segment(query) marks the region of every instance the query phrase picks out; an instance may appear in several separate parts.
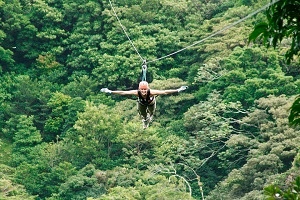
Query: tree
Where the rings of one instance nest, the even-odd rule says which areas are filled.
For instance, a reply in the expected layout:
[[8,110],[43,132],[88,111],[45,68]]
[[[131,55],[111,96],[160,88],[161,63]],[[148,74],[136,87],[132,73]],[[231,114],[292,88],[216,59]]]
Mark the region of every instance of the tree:
[[161,139],[157,134],[154,129],[149,128],[147,131],[143,131],[143,130],[140,124],[129,122],[126,126],[125,130],[117,136],[116,141],[122,143],[124,146],[122,150],[124,151],[126,163],[138,169],[144,169],[152,163],[153,156],[154,152],[154,147],[159,146]]
[[[241,123],[245,130],[241,137],[237,136],[226,142],[232,153],[242,150],[246,153],[242,156],[246,159],[243,165],[239,168],[232,170],[224,181],[220,182],[217,186],[206,199],[219,199],[221,194],[226,199],[249,199],[251,195],[256,195],[251,197],[251,199],[261,199],[264,185],[276,181],[281,174],[288,174],[296,157],[300,142],[299,130],[289,126],[287,118],[288,114],[288,109],[291,103],[291,99],[283,95],[277,97],[270,95],[269,97],[256,100],[257,108],[250,113],[241,120]],[[246,132],[247,127],[256,127],[248,130],[252,132]],[[295,171],[299,172],[299,168],[296,166]]]
[[86,102],[85,111],[78,114],[78,118],[74,126],[74,130],[68,132],[65,137],[67,141],[71,140],[74,146],[70,149],[70,153],[74,158],[72,163],[76,166],[80,166],[82,167],[89,163],[96,164],[94,165],[103,169],[111,168],[119,162],[120,162],[122,156],[120,155],[122,146],[119,142],[116,142],[116,139],[119,134],[123,132],[123,128],[122,123],[119,115],[105,105],[101,104],[97,106],[90,102]]
[[86,197],[97,197],[104,193],[104,188],[100,186],[102,185],[97,184],[97,179],[95,175],[95,168],[93,165],[89,164],[78,171],[78,173],[74,175],[69,177],[59,188],[59,189],[58,193],[52,195],[54,196],[48,199],[50,200],[61,199],[74,199],[83,200],[88,198]]
[[19,115],[17,119],[17,123],[15,126],[15,132],[11,132],[14,134],[13,141],[14,148],[13,149],[13,157],[14,157],[13,161],[15,165],[17,165],[25,161],[27,161],[29,155],[31,151],[34,147],[42,142],[42,138],[39,130],[37,130],[35,126],[33,124],[33,116],[28,117],[24,115]]
[[56,45],[59,37],[63,35],[63,31],[61,29],[52,27],[49,23],[59,20],[56,18],[61,18],[61,14],[50,8],[46,2],[40,0],[33,2],[15,0],[6,3],[0,8],[1,15],[1,19],[3,22],[2,29],[6,34],[7,36],[3,42],[4,49],[10,49],[13,53],[13,59],[17,62],[12,66],[7,66],[6,71],[18,71],[16,72],[26,71],[26,67],[24,63],[31,65],[42,52],[47,52]]
[[290,44],[287,51],[285,55],[288,62],[289,62],[295,58],[299,61],[299,57],[300,47],[298,44],[300,43],[300,33],[299,14],[300,7],[299,3],[295,0],[280,0],[268,8],[266,14],[267,18],[267,22],[262,22],[256,25],[253,31],[249,37],[249,41],[254,41],[258,39],[262,40],[263,44],[269,47],[272,46],[275,48],[285,39],[290,39]]
[[[260,99],[256,104],[257,98],[280,94],[295,95],[300,85],[297,68],[282,62],[281,52],[255,46],[245,47],[247,35],[256,19],[250,19],[195,46],[177,54],[154,62],[149,61],[176,51],[204,38],[238,20],[267,1],[247,0],[199,0],[195,1],[187,0],[119,0],[114,3],[118,16],[136,47],[148,64],[147,79],[153,89],[177,88],[181,85],[189,84],[188,93],[158,97],[156,116],[148,130],[142,130],[136,107],[136,97],[109,96],[99,92],[99,87],[108,87],[114,89],[136,89],[141,70],[141,61],[113,14],[108,1],[89,0],[0,0],[0,69],[0,136],[2,143],[0,152],[3,156],[0,162],[17,167],[9,177],[2,178],[4,167],[0,166],[0,178],[11,191],[16,192],[12,188],[20,184],[37,199],[115,199],[119,198],[154,199],[189,199],[201,197],[195,173],[201,175],[206,195],[221,181],[218,190],[213,190],[209,198],[220,199],[224,198],[245,200],[262,199],[262,185],[271,183],[279,173],[282,178],[288,172],[299,145],[299,129],[287,126],[285,105],[290,105],[285,98]],[[43,143],[37,141],[42,139],[33,136],[42,135]]]
[[58,92],[53,94],[53,95],[49,100],[47,104],[47,106],[51,109],[51,113],[50,114],[47,118],[44,128],[46,133],[45,138],[46,136],[46,141],[50,141],[55,139],[57,135],[58,136],[61,135],[63,131],[63,126],[67,117],[67,110],[69,105],[71,101],[71,97]]
[[1,172],[0,181],[0,199],[13,200],[25,200],[23,199],[29,200],[33,200],[37,197],[28,194],[23,185],[17,184],[14,181],[12,177],[13,173],[15,173],[15,170],[12,168],[8,166],[1,164],[0,165],[0,174]]
[[274,185],[270,185],[264,188],[264,193],[267,198],[265,199],[268,200],[296,200],[300,198],[300,176],[298,176],[292,183],[289,187],[288,189],[282,189]]
[[[14,63],[14,61],[12,57],[13,56],[13,52],[11,50],[3,48],[4,47],[0,46],[0,75],[4,70],[4,73],[8,69],[12,67]],[[0,45],[2,45],[2,40],[6,37],[5,33],[1,30],[0,31]],[[1,7],[1,3],[0,1],[0,5]]]
[[34,116],[34,124],[43,134],[43,128],[47,117],[48,111],[47,103],[51,95],[51,92],[59,88],[56,84],[50,82],[44,81],[40,81],[36,79],[32,79],[29,75],[17,75],[16,77],[12,76],[12,80],[9,87],[11,95],[12,95],[9,109],[10,115],[18,114],[16,115],[22,114],[30,116],[30,115]]
[[75,97],[80,97],[85,100],[86,98],[90,96],[94,96],[96,91],[99,84],[97,81],[90,77],[86,75],[82,75],[84,76],[72,76],[73,80],[71,83],[71,81],[66,85],[62,88],[63,93],[68,95],[74,98]]
[[[285,54],[286,59],[289,64],[293,59],[300,61],[299,59],[300,45],[299,47],[300,39],[300,31],[299,14],[300,6],[298,2],[294,0],[282,0],[277,2],[273,5],[268,8],[266,14],[267,18],[267,22],[262,22],[256,25],[253,31],[249,37],[249,41],[254,41],[258,39],[262,40],[263,44],[268,47],[272,46],[276,49],[286,38],[288,41],[287,50]],[[289,122],[294,125],[300,125],[299,120],[300,112],[299,101],[300,97],[297,97],[292,106],[291,111],[289,117]]]
[[299,126],[300,124],[300,96],[297,96],[290,109],[290,114],[288,118],[291,125],[294,125]]
[[[286,74],[286,73],[281,65],[282,57],[276,55],[278,52],[256,47],[243,47],[245,48],[236,47],[228,57],[216,59],[211,61],[202,68],[199,69],[196,79],[195,79],[198,83],[202,81],[205,82],[206,90],[204,91],[206,95],[214,89],[220,91],[225,101],[229,102],[233,102],[237,101],[241,102],[244,107],[248,107],[252,105],[256,99],[267,96],[271,94],[276,95],[284,94],[293,95],[297,93],[298,83],[293,81],[294,77]],[[202,90],[198,90],[201,96],[205,96]]]
[[38,195],[39,198],[44,198],[49,197],[53,194],[58,193],[60,185],[66,182],[69,177],[75,175],[78,170],[68,161],[72,161],[72,155],[68,154],[68,150],[73,146],[63,141],[58,141],[54,143],[43,143],[32,148],[28,156],[27,155],[28,159],[17,167],[14,176],[15,180],[20,184],[24,185],[27,191],[31,194]]
[[67,132],[71,129],[73,129],[73,125],[74,125],[78,118],[77,116],[77,112],[82,112],[84,109],[85,103],[80,97],[76,97],[72,98],[68,95],[58,92],[57,92],[53,94],[53,95],[49,100],[47,104],[47,105],[49,109],[49,113],[45,122],[44,131],[45,131],[44,136],[44,140],[47,141],[51,141],[55,140],[57,136],[61,138],[63,138]]
[[90,198],[90,200],[128,199],[133,199],[137,200],[148,199],[150,200],[159,199],[167,200],[172,199],[180,199],[193,200],[194,198],[190,196],[187,187],[184,182],[177,174],[173,175],[167,175],[165,176],[156,171],[148,171],[150,170],[141,171],[133,168],[131,169],[123,167],[118,167],[110,171],[105,174],[105,180],[101,181],[106,184],[109,189],[107,193],[97,198]]
[[[187,142],[178,154],[182,156],[182,162],[194,169],[199,169],[195,172],[202,175],[203,181],[206,185],[206,188],[213,188],[217,182],[229,173],[230,169],[226,168],[227,163],[227,159],[222,158],[219,154],[226,151],[226,141],[229,139],[230,135],[235,133],[237,125],[239,121],[238,118],[243,116],[240,103],[227,103],[222,100],[221,96],[217,91],[213,91],[208,97],[206,101],[202,101],[191,107],[184,115],[184,125],[189,135],[188,141]],[[242,165],[246,159],[242,159],[235,162],[234,161],[230,167],[234,168]],[[236,157],[232,153],[230,156]],[[246,153],[242,153],[241,157]]]
[[[7,74],[1,76],[0,91],[0,129],[2,129],[6,121],[7,120],[9,119],[11,114],[10,112],[12,108],[11,101],[12,96],[11,92],[14,84],[13,83],[12,78],[14,76]],[[5,137],[9,138],[13,138],[12,137],[9,133],[9,135],[5,135]],[[8,136],[10,135],[11,137]]]

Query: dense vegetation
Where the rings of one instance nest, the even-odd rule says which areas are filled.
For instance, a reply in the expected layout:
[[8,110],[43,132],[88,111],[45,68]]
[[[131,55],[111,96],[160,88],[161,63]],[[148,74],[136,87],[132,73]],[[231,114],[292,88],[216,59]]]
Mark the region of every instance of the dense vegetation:
[[[154,89],[177,88],[182,85],[190,86],[184,93],[158,97],[158,106],[154,121],[148,129],[143,130],[141,120],[137,114],[135,98],[109,95],[99,92],[102,87],[113,89],[135,89],[140,79],[142,62],[117,21],[108,1],[90,0],[0,0],[0,105],[0,199],[28,200],[33,199],[49,200],[76,199],[103,200],[116,199],[200,199],[259,200],[269,195],[289,195],[292,187],[299,187],[300,165],[300,127],[290,125],[288,120],[290,109],[299,91],[300,83],[299,59],[285,59],[286,55],[297,56],[297,50],[291,51],[290,47],[295,45],[293,40],[280,37],[281,46],[275,49],[263,47],[258,44],[248,44],[248,38],[254,26],[267,20],[264,13],[260,13],[197,45],[163,59],[148,63],[147,79]],[[139,53],[149,61],[155,60],[192,44],[233,23],[265,5],[270,1],[240,0],[213,0],[209,1],[179,0],[119,0],[113,2],[118,16]]]

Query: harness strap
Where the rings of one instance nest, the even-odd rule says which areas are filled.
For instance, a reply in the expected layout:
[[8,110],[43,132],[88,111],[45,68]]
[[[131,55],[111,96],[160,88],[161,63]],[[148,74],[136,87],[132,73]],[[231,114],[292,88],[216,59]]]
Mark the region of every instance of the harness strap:
[[142,71],[142,81],[146,81],[146,73],[147,69],[146,60],[143,60]]

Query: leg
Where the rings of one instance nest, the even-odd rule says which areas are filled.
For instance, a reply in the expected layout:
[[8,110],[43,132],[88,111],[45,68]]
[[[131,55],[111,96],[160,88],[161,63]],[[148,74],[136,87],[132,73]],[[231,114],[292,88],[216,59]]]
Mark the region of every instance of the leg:
[[138,102],[137,103],[137,107],[139,115],[145,120],[147,119],[147,112],[146,109],[147,111],[147,106],[143,105]]
[[137,105],[138,110],[139,114],[143,119],[142,122],[143,120],[143,127],[145,130],[148,126],[149,125],[147,119],[147,113],[146,109],[147,111],[147,106],[145,106],[141,104],[138,102]]
[[150,119],[152,119],[153,116],[155,112],[156,108],[156,102],[155,100],[153,105],[149,105],[147,109],[147,111],[149,114]]

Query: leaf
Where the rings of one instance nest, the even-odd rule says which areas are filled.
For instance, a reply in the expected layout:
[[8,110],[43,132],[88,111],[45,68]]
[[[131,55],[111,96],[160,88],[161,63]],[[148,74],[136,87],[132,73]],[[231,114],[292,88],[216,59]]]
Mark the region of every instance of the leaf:
[[275,200],[276,198],[277,197],[282,195],[282,192],[277,186],[271,185],[264,188],[264,194],[269,197],[266,199],[271,200]]
[[262,22],[262,23],[257,24],[254,29],[254,31],[250,34],[248,42],[250,43],[251,41],[255,41],[259,36],[266,33],[268,28],[268,24],[266,22]]
[[292,105],[290,109],[291,109],[290,114],[288,118],[290,124],[293,125],[299,125],[300,123],[300,96],[298,96],[295,101]]

